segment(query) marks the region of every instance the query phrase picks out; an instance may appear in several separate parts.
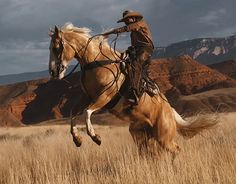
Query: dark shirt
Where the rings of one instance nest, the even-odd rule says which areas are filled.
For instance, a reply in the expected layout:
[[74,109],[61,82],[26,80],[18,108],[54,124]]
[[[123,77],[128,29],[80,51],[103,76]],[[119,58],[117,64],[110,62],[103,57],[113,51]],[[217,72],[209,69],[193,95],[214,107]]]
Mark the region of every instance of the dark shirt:
[[127,32],[131,32],[130,37],[131,35],[131,45],[137,48],[142,47],[144,47],[150,49],[151,53],[153,51],[154,47],[152,39],[152,36],[150,31],[145,21],[141,20],[140,21],[133,23],[130,24],[120,28],[115,29],[114,32],[118,33]]

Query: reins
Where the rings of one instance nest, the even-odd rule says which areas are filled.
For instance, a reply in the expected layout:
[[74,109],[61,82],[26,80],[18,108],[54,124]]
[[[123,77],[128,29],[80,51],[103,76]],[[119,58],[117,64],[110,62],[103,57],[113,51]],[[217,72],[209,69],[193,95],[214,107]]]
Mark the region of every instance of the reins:
[[63,76],[63,80],[64,80],[70,76],[76,69],[78,67],[79,63],[77,63],[71,71],[64,77]]
[[[93,66],[97,65],[95,66],[97,67],[109,64],[115,63],[119,63],[121,61],[116,60],[116,61],[103,62],[99,64],[101,64],[100,66],[97,62],[99,61],[95,61],[91,63],[86,64],[84,68],[83,66],[83,69],[88,70],[86,69],[94,68]],[[98,36],[102,36],[102,34],[97,34],[89,38],[86,44],[82,49],[81,47],[81,50],[84,49],[84,51],[82,55],[82,57],[84,56],[86,51],[88,47],[88,46],[92,40],[94,38]],[[113,48],[116,55],[118,57],[121,59],[119,55],[117,54],[116,49],[116,42],[118,38],[118,33],[116,37],[116,38],[112,40],[111,45],[114,41],[114,48]],[[77,63],[74,67],[63,79],[65,79],[69,77],[76,69],[78,67],[79,63]],[[103,53],[102,52],[102,50],[101,45],[102,41],[99,46],[100,52],[101,52],[103,56],[104,56],[110,60],[112,60],[108,57]],[[71,44],[67,42],[68,45],[73,48],[73,51],[74,49],[76,54],[78,52]],[[92,64],[95,62],[96,62],[96,64]],[[114,53],[112,52],[111,52],[112,54]],[[112,48],[111,46],[110,49]]]
[[[104,65],[109,65],[115,63],[120,63],[121,61],[117,59],[115,61],[110,58],[103,53],[102,50],[102,40],[99,45],[99,49],[101,54],[109,60],[95,61],[85,64],[82,68],[81,66],[81,86],[84,90],[84,91],[91,100],[93,101],[93,100],[89,95],[83,83],[83,77],[85,73],[85,71],[99,67],[106,66]],[[83,47],[79,49],[79,51],[70,43],[66,40],[65,41],[62,37],[61,41],[63,46],[65,42],[67,44],[75,51],[75,55],[78,55],[78,51],[79,53],[83,48],[84,50],[81,55],[80,58],[83,58],[85,55],[88,47],[91,42],[95,37],[103,35],[101,34],[96,34],[88,39],[86,43]],[[63,79],[66,83],[71,84],[67,79],[76,69],[80,63],[78,62],[73,68]],[[110,44],[110,50],[114,58],[120,58],[116,51],[115,51],[115,56],[113,53],[111,49],[112,47]],[[118,33],[116,37],[111,43],[111,45],[114,41],[114,50],[115,50],[116,42],[116,41],[118,37]],[[113,74],[115,78],[115,82],[119,76],[116,76],[116,74]],[[116,54],[117,57],[115,57]],[[72,86],[73,88],[73,85]]]
[[[84,49],[84,51],[82,57],[84,56],[86,51],[89,44],[92,40],[94,37],[99,36],[102,34],[98,34],[96,35],[95,35],[88,39],[88,40],[85,46],[81,48],[81,50]],[[67,78],[75,71],[79,64],[79,61],[70,72],[71,73],[69,73],[62,79],[66,79]],[[72,47],[75,51],[76,54],[78,52],[72,45],[68,43],[68,45]]]
[[[90,69],[94,69],[94,68],[115,63],[120,63],[122,60],[118,54],[117,55],[116,48],[116,42],[118,37],[118,33],[116,37],[116,38],[112,40],[111,44],[109,45],[112,45],[113,41],[114,43],[114,48],[113,48],[115,53],[118,58],[120,58],[120,60],[116,60],[114,61],[103,53],[102,50],[102,43],[101,45],[102,41],[99,45],[100,53],[108,59],[109,60],[95,61],[94,61],[85,65],[83,68],[84,71],[85,69],[85,71]],[[97,35],[96,35],[90,38],[89,43],[95,36],[99,36],[103,34],[99,34]],[[114,53],[111,50],[112,47],[110,46],[110,50],[112,54]],[[114,57],[115,59],[115,57],[113,54]]]

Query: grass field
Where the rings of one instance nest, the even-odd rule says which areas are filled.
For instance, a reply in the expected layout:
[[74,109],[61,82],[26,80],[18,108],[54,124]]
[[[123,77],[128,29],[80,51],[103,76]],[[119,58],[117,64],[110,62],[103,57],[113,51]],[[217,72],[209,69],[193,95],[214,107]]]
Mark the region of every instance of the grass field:
[[159,183],[169,184],[178,183],[202,183],[236,183],[236,113],[221,115],[221,123],[217,128],[204,133],[187,141],[178,135],[177,141],[182,149],[172,164],[172,158],[170,154],[165,152],[159,155],[153,156],[150,155],[140,156],[128,131],[128,126],[104,126],[94,125],[95,129],[102,138],[102,145],[98,146],[87,136],[83,128],[81,130],[83,141],[82,147],[76,148],[73,143],[69,131],[69,125],[36,126],[17,128],[0,128],[0,184],[28,184],[32,183],[36,184],[40,183],[45,184],[90,183],[125,183],[123,184],[142,183],[148,184]]

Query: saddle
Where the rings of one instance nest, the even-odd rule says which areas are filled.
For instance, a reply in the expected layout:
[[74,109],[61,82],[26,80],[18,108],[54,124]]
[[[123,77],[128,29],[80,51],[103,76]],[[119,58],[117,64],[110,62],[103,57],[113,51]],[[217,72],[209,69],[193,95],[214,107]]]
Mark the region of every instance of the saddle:
[[143,89],[150,97],[151,95],[151,97],[160,93],[160,90],[156,82],[151,79],[150,77],[146,76],[145,75],[142,79],[142,86],[140,86],[144,88]]

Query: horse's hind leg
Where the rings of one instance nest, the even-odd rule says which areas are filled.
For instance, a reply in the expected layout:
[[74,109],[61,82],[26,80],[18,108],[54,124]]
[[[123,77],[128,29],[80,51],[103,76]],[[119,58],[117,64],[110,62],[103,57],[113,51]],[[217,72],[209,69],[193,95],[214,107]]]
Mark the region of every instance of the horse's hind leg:
[[174,139],[176,135],[176,123],[172,113],[171,109],[167,108],[163,110],[163,111],[158,118],[156,125],[152,128],[154,128],[154,136],[155,138],[162,147],[168,151],[175,154],[179,152],[180,150],[179,146],[175,143]]
[[140,154],[145,153],[148,149],[148,143],[149,139],[153,137],[152,131],[152,127],[151,127],[148,125],[145,126],[141,124],[135,123],[131,123],[129,129],[131,135],[138,148]]

